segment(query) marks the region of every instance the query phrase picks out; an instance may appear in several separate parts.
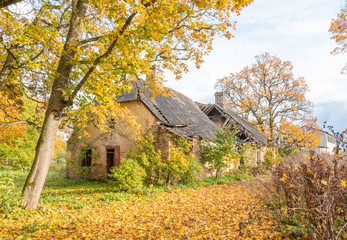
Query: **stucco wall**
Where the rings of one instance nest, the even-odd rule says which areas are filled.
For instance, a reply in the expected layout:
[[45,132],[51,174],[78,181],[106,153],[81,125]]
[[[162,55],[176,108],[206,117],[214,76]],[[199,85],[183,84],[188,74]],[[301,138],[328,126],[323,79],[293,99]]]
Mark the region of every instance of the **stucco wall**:
[[137,123],[141,125],[141,129],[145,132],[146,131],[156,122],[156,118],[148,109],[142,102],[138,101],[130,101],[132,102],[127,102],[121,103],[121,107],[125,107],[129,109],[137,118]]
[[[156,122],[156,118],[154,116],[141,101],[131,101],[129,102],[120,103],[121,107],[123,107],[128,108],[131,112],[132,114],[136,116],[136,121],[141,127],[141,132],[145,132]],[[86,130],[89,134],[90,135],[88,139],[85,140],[88,144],[94,141],[98,137],[102,134],[100,130],[93,126],[87,126]],[[135,136],[126,136],[130,138]]]
[[[89,179],[107,180],[107,176],[106,165],[107,149],[117,147],[115,146],[120,146],[120,159],[126,158],[126,154],[131,146],[134,146],[135,140],[135,136],[131,135],[123,135],[119,133],[110,132],[108,133],[101,133],[95,126],[88,126],[86,130],[90,136],[84,141],[78,140],[75,133],[68,142],[68,151],[67,156],[68,160],[67,169],[67,176],[70,178],[78,178],[85,177]],[[137,123],[141,125],[141,132],[144,133],[156,125],[156,119],[150,111],[146,108],[142,102],[136,101],[121,103],[121,107],[127,107],[137,118]],[[92,149],[92,156],[91,169],[87,171],[81,171],[82,160],[81,157],[81,149],[85,148]]]

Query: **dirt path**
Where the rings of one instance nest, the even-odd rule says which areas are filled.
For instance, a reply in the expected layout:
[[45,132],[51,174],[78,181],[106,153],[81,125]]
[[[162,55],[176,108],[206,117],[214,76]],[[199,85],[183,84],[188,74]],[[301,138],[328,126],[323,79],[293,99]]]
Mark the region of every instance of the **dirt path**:
[[265,210],[261,201],[258,196],[263,190],[257,179],[250,181],[204,187],[196,189],[187,189],[173,193],[165,193],[149,201],[144,200],[135,202],[127,201],[122,203],[115,201],[97,205],[87,205],[81,209],[70,209],[62,207],[61,209],[41,209],[39,214],[30,214],[26,217],[15,220],[9,221],[0,232],[0,236],[12,238],[25,235],[30,236],[34,239],[281,239],[280,234],[274,230],[276,224],[270,214]]

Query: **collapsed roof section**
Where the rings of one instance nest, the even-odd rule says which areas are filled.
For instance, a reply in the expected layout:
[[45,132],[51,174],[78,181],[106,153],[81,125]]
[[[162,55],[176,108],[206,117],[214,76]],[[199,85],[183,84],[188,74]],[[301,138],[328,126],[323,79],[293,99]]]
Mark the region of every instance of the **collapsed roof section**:
[[150,89],[143,86],[142,82],[138,80],[136,83],[132,83],[134,88],[130,92],[121,94],[122,95],[117,96],[116,101],[119,102],[135,101],[136,100],[140,101],[145,105],[167,130],[179,136],[191,139],[195,136],[199,136],[203,139],[208,140],[214,140],[216,137],[215,132],[219,127],[207,117],[191,99],[180,93],[172,89],[168,88],[169,96],[158,95],[154,98],[150,98]]
[[[252,142],[259,145],[265,145],[267,142],[267,137],[261,133],[252,125],[232,111],[223,108],[216,104],[202,104],[193,102],[191,99],[180,93],[172,89],[168,88],[169,96],[158,95],[154,98],[150,98],[151,89],[145,86],[142,80],[138,80],[136,83],[132,82],[133,89],[129,92],[119,95],[116,100],[117,102],[140,101],[145,105],[167,130],[179,136],[190,139],[195,136],[199,136],[206,140],[212,140],[216,139],[215,132],[219,127],[224,129],[229,126],[233,129],[239,130],[239,141],[244,142]],[[216,117],[221,119],[223,123],[220,127],[213,121]]]
[[227,127],[231,127],[233,129],[240,130],[239,136],[241,141],[248,142],[253,142],[257,144],[262,144],[262,145],[267,143],[267,137],[258,131],[255,127],[232,111],[227,109],[223,109],[223,108],[216,104],[199,104],[200,108],[202,112],[204,112],[213,122],[213,118],[216,117],[222,119],[222,124],[220,127],[224,129]]

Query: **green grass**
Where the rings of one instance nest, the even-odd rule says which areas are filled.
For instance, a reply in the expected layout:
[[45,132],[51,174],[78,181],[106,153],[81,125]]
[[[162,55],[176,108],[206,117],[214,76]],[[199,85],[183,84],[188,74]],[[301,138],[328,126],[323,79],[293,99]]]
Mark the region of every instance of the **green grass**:
[[[50,167],[40,201],[40,206],[66,206],[70,208],[79,209],[84,208],[87,201],[90,205],[101,204],[106,204],[111,201],[130,201],[134,202],[144,200],[149,201],[160,194],[166,192],[170,192],[181,191],[182,189],[202,187],[217,184],[222,184],[238,180],[251,179],[253,177],[241,171],[227,176],[206,178],[201,181],[196,181],[188,183],[183,183],[172,186],[147,186],[127,192],[116,189],[112,181],[95,181],[79,179],[77,180],[67,179],[65,176],[65,163],[53,163]],[[21,192],[29,171],[28,169],[4,168],[0,170],[0,182],[2,187],[0,189],[0,213],[7,213],[15,211],[21,204]]]

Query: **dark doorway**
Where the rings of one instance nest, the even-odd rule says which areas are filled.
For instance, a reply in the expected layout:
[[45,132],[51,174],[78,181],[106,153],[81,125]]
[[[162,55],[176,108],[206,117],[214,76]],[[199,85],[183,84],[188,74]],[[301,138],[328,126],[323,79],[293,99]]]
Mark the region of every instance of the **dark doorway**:
[[114,165],[115,149],[113,148],[108,148],[107,151],[107,155],[106,164],[107,174],[110,174],[111,172],[111,170],[110,170]]
[[107,174],[110,174],[111,172],[111,168],[114,166],[119,166],[120,164],[120,146],[116,146],[114,147],[107,147],[106,166]]

